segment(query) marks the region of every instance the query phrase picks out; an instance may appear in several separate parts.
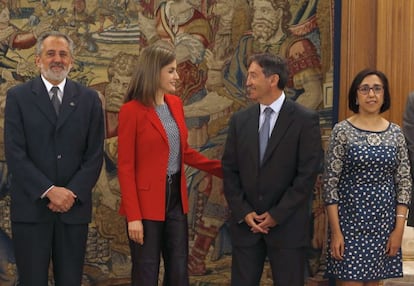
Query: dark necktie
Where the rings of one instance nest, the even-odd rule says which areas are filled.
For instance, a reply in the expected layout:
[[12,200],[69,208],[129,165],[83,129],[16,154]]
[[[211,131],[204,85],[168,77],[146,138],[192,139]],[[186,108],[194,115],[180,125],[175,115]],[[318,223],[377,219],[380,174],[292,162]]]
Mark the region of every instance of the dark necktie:
[[269,137],[270,131],[270,118],[273,111],[270,107],[266,107],[264,110],[265,119],[264,122],[261,127],[259,133],[259,138],[260,158],[260,163],[262,163],[262,162],[267,145]]
[[52,92],[52,97],[51,101],[56,113],[56,115],[59,115],[59,112],[61,103],[58,97],[58,93],[59,87],[55,86],[53,86],[51,90]]

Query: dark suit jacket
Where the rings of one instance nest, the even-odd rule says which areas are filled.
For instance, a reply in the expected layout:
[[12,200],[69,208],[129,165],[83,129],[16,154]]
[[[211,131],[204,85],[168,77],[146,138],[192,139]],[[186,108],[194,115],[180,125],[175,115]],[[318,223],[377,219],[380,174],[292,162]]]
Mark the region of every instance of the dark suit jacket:
[[[411,165],[411,174],[414,179],[414,92],[409,94],[407,100],[405,110],[403,117],[403,130],[407,143]],[[412,194],[410,209],[408,217],[407,225],[414,226],[414,199]]]
[[68,212],[59,215],[62,221],[68,223],[88,223],[91,219],[92,200],[91,191],[97,180],[102,165],[103,151],[104,126],[101,102],[96,92],[68,79],[65,86],[63,100],[58,118],[56,115],[45,86],[41,78],[37,78],[9,89],[7,93],[5,112],[5,153],[9,171],[12,175],[11,188],[11,220],[17,222],[45,222],[52,221],[56,215],[46,207],[49,202],[48,198],[40,199],[41,195],[52,185],[67,187],[76,194],[78,199],[72,208]]
[[[260,109],[258,103],[234,114],[230,120],[229,130],[223,158],[224,190],[232,215],[230,226],[233,244],[247,246],[253,244],[263,236],[268,244],[284,248],[293,248],[307,245],[309,241],[310,196],[312,192],[322,155],[319,118],[316,112],[307,109],[288,99],[283,104],[265,152],[262,167],[259,162],[258,122]],[[278,224],[266,235],[254,234],[243,220],[246,215],[253,211],[259,214],[268,211]]]

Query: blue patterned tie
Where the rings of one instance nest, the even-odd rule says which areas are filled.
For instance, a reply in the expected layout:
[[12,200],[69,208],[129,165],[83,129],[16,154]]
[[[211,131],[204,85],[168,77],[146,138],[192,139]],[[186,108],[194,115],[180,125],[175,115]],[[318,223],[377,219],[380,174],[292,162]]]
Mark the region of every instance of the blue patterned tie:
[[266,107],[264,110],[265,119],[264,122],[261,127],[259,133],[259,138],[260,158],[260,163],[262,163],[262,162],[267,145],[269,137],[270,129],[270,118],[273,111],[270,107]]
[[53,86],[51,90],[52,94],[52,97],[51,101],[56,113],[56,115],[59,115],[60,107],[61,103],[58,97],[58,93],[59,87],[55,86]]

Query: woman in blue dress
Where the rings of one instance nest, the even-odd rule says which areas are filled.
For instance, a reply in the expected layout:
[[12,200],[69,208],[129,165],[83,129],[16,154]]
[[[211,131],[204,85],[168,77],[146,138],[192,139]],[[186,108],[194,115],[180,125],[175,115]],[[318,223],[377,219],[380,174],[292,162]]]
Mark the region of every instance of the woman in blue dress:
[[343,286],[377,286],[383,278],[402,277],[402,264],[401,245],[406,216],[411,197],[412,178],[411,179],[407,145],[402,131],[398,125],[390,122],[380,115],[390,108],[390,97],[388,81],[385,75],[380,71],[367,69],[358,73],[354,79],[349,91],[349,108],[354,112],[352,116],[334,126],[326,156],[324,179],[324,196],[329,222],[327,276],[335,279]]

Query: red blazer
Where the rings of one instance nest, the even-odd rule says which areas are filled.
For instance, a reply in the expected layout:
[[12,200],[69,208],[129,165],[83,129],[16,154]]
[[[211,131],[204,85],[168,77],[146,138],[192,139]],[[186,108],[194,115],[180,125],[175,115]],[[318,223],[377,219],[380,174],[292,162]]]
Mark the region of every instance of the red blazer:
[[[154,108],[145,106],[136,100],[132,100],[122,106],[119,115],[118,140],[118,176],[120,184],[121,196],[120,214],[126,216],[128,221],[140,220],[144,219],[160,221],[165,220],[166,179],[169,151],[168,138],[163,126]],[[217,176],[222,177],[221,160],[211,160],[189,147],[187,142],[188,132],[186,127],[182,103],[179,97],[165,94],[165,100],[177,124],[180,135],[181,161],[181,191],[182,205],[184,213],[188,213],[188,201],[185,175],[183,171],[186,164]]]

